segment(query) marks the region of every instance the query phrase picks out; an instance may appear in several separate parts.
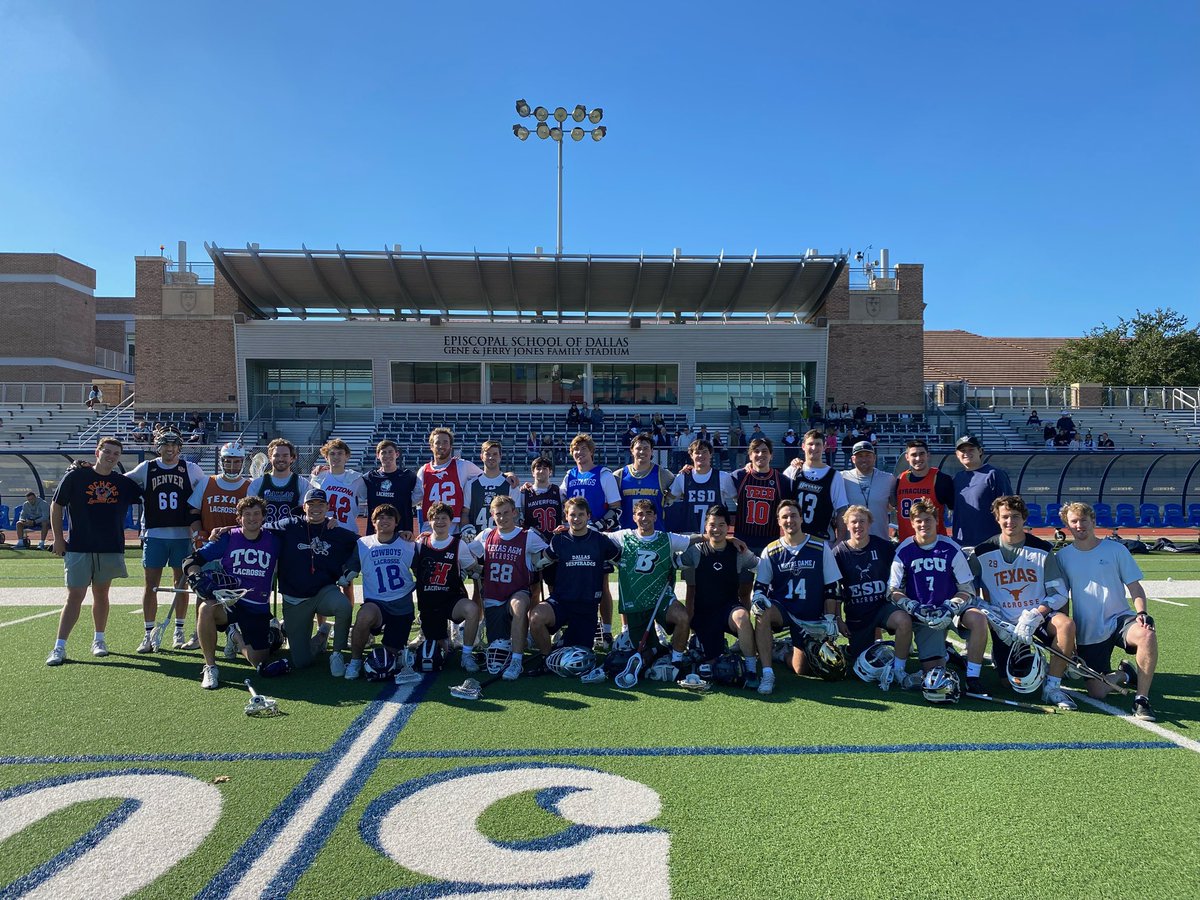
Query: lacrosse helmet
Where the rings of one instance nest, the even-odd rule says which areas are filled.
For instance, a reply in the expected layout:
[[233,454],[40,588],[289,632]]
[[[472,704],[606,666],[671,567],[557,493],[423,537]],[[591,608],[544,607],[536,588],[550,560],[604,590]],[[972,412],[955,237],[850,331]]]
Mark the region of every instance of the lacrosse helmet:
[[675,682],[679,677],[679,668],[667,657],[663,657],[658,660],[646,670],[646,678],[652,681]]
[[277,619],[271,618],[268,630],[268,653],[273,654],[281,650],[284,646],[285,632],[282,626]]
[[553,651],[545,660],[545,667],[551,672],[561,677],[581,676],[595,667],[596,657],[594,653],[590,648],[575,646],[563,646]]
[[245,451],[241,444],[235,441],[226,443],[220,447],[218,457],[219,469],[221,474],[230,479],[237,478],[241,476],[246,455]]
[[512,657],[511,641],[506,639],[497,639],[488,645],[485,652],[485,664],[489,674],[499,674],[506,668]]
[[878,681],[884,669],[892,664],[895,657],[894,642],[877,640],[858,655],[853,664],[853,672],[862,680],[869,683]]
[[944,629],[950,626],[953,615],[946,606],[934,604],[922,604],[916,609],[914,616],[923,624],[932,629]]
[[746,681],[746,672],[744,660],[741,654],[731,651],[727,651],[719,656],[712,665],[712,680],[719,684],[735,687],[743,687]]
[[428,639],[423,641],[415,655],[415,669],[422,673],[432,673],[441,671],[443,663],[443,656],[441,644],[438,640]]
[[617,650],[614,645],[614,649],[610,650],[604,658],[603,667],[606,673],[612,676],[623,672],[634,653],[630,650]]
[[848,668],[844,649],[829,638],[818,641],[809,642],[806,647],[806,659],[811,670],[823,680],[834,681],[842,679],[846,673]]
[[1032,693],[1038,690],[1043,684],[1047,675],[1047,666],[1043,654],[1023,643],[1014,643],[1009,653],[1006,668],[1007,679],[1014,691],[1024,694]]
[[611,650],[631,653],[635,650],[634,645],[628,630],[623,630],[614,638]]
[[196,593],[204,600],[217,601],[231,607],[238,597],[231,593],[239,591],[242,586],[240,581],[236,576],[221,569],[203,570],[193,584]]
[[398,656],[392,649],[382,645],[376,647],[363,657],[363,670],[367,681],[380,682],[390,679],[400,670],[400,660]]
[[160,429],[155,435],[153,447],[156,451],[161,449],[165,444],[172,443],[182,446],[183,440],[179,431],[171,424]]
[[960,700],[961,690],[958,675],[951,668],[940,666],[928,671],[925,675],[922,682],[922,693],[926,700],[932,704],[951,704],[956,703]]
[[784,663],[791,657],[794,647],[791,637],[787,637],[773,639],[772,652],[772,658],[774,662]]

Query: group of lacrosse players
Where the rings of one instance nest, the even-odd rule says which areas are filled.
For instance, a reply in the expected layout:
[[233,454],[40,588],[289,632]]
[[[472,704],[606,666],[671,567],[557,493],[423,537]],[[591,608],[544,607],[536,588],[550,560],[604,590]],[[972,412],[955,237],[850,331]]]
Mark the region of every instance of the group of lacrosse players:
[[[649,434],[632,438],[629,463],[615,472],[595,462],[595,441],[582,433],[570,443],[571,467],[558,482],[550,459],[534,458],[527,481],[503,469],[501,444],[484,441],[477,465],[456,455],[451,430],[436,427],[429,437],[430,459],[414,471],[399,466],[399,448],[387,439],[376,446],[377,469],[361,474],[349,468],[350,447],[335,439],[321,448],[323,463],[306,476],[294,472],[296,448],[281,438],[270,443],[251,479],[241,472],[247,453],[234,443],[220,448],[220,472],[211,478],[181,458],[177,432],[161,432],[154,444],[160,455],[121,477],[111,470],[113,439],[102,439],[88,477],[73,472],[58,486],[51,515],[56,551],[67,556],[68,598],[49,665],[60,665],[86,587],[94,588],[95,656],[106,655],[103,628],[109,582],[125,573],[100,535],[95,503],[144,505],[145,635],[138,652],[158,651],[157,593],[172,592],[176,648],[201,650],[203,687],[217,687],[216,633],[226,631],[226,656],[239,652],[268,677],[306,666],[327,650],[333,677],[410,682],[453,661],[467,674],[509,680],[544,672],[631,687],[643,676],[703,691],[713,683],[773,693],[779,665],[797,675],[837,679],[852,673],[882,689],[920,690],[931,703],[957,702],[962,695],[994,701],[981,680],[988,654],[1000,678],[1020,696],[1040,691],[1043,708],[1075,709],[1063,678],[1082,678],[1091,697],[1133,692],[1133,714],[1153,721],[1149,692],[1157,658],[1156,634],[1137,566],[1121,543],[1097,539],[1092,508],[1073,502],[1062,514],[1074,541],[1058,551],[1026,530],[1027,508],[1001,474],[981,464],[979,441],[966,436],[958,443],[972,515],[960,538],[984,537],[969,547],[950,538],[945,520],[959,482],[928,466],[928,447],[915,440],[905,453],[910,468],[897,480],[874,471],[874,448],[864,441],[853,448],[854,469],[838,473],[823,461],[824,434],[810,430],[801,443],[804,454],[783,471],[773,467],[770,440],[751,440],[746,468],[730,473],[713,469],[713,446],[699,438],[688,448],[688,465],[675,474],[656,463]],[[187,585],[199,595],[196,634],[184,637]],[[614,639],[610,573],[617,573],[621,633]],[[878,513],[895,509],[900,541],[894,542]],[[111,482],[98,494],[81,480],[101,475]],[[271,593],[283,593],[283,623],[272,613]],[[1110,667],[1114,647],[1134,658]],[[175,576],[172,589],[159,587],[167,565]],[[77,527],[64,539],[63,510]],[[870,494],[882,481],[888,502]]]

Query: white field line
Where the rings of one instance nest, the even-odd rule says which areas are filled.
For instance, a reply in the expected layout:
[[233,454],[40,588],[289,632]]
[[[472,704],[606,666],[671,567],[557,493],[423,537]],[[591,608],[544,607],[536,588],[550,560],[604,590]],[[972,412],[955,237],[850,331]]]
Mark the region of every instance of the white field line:
[[1100,710],[1123,720],[1137,727],[1159,736],[1185,749],[1200,753],[1200,742],[1180,735],[1156,723],[1140,720],[1116,707],[1103,701],[1090,697],[1083,691],[1074,688],[1068,689],[1082,701]]
[[1155,597],[1150,597],[1147,599],[1157,602],[1184,608],[1189,608],[1188,604],[1178,602]]
[[55,609],[28,616],[14,620],[0,623],[0,628],[6,627],[52,615],[58,615],[60,610]]

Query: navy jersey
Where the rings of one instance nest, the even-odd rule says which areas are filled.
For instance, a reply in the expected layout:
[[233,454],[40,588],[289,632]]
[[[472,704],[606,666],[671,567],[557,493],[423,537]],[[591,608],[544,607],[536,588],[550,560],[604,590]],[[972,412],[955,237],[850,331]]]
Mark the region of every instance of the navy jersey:
[[427,531],[418,537],[416,547],[416,557],[413,564],[418,598],[421,603],[448,601],[454,603],[468,595],[461,573],[461,538],[457,535],[452,535],[446,547],[438,548],[433,545],[434,536]]
[[761,557],[756,575],[757,589],[764,590],[773,603],[795,622],[820,620],[824,614],[825,586],[838,582],[840,575],[836,561],[828,544],[817,538],[807,535],[802,544],[792,546],[777,540],[768,545]]
[[663,493],[659,465],[653,464],[648,473],[640,477],[634,475],[631,466],[626,466],[620,471],[619,484],[621,495],[621,528],[632,529],[636,527],[633,517],[633,508],[635,503],[641,500],[649,500],[654,504],[658,522],[662,522],[664,512]]
[[555,561],[556,577],[553,593],[554,600],[563,604],[593,607],[600,599],[606,577],[604,563],[620,559],[622,549],[608,538],[590,528],[584,537],[576,537],[569,533],[554,534],[545,553]]
[[166,467],[157,460],[149,461],[146,476],[146,485],[144,493],[144,520],[147,528],[184,527],[189,525],[191,518],[188,503],[192,490],[187,462],[181,459],[174,466]]
[[834,480],[838,473],[829,466],[823,474],[814,479],[810,479],[802,468],[796,472],[793,482],[796,497],[801,513],[801,528],[803,532],[822,538],[830,537],[835,509],[832,491]]
[[502,474],[494,479],[487,476],[481,476],[470,482],[467,491],[468,495],[467,512],[463,521],[481,531],[496,524],[490,512],[491,502],[498,496],[510,496],[510,486],[506,478]]
[[[283,484],[279,485],[271,474],[267,474],[251,483],[249,494],[263,497],[267,505],[265,520],[268,524],[279,522],[293,516],[303,516],[302,505],[302,494],[300,476],[293,472]],[[307,490],[308,483],[306,478],[304,486]]]
[[707,513],[710,508],[723,503],[722,492],[722,479],[728,484],[728,474],[715,470],[710,471],[707,480],[703,482],[695,481],[694,472],[689,472],[682,475],[682,495],[669,509],[679,511],[671,522],[671,529],[680,533],[704,533]]
[[890,542],[872,534],[866,547],[862,549],[855,549],[847,542],[840,542],[832,549],[841,575],[841,599],[847,624],[853,630],[860,624],[871,620],[879,609],[888,600],[888,583],[896,547]]
[[794,490],[790,480],[774,468],[763,474],[741,470],[735,474],[735,483],[737,490],[737,513],[736,536],[753,548],[761,548],[779,537],[779,531],[776,515],[779,503],[794,496]]
[[411,530],[415,515],[412,500],[416,483],[416,473],[408,469],[399,468],[389,474],[377,468],[363,476],[367,494],[367,534],[373,534],[375,530],[370,517],[376,507],[385,504],[393,505],[398,509],[400,517],[398,530]]
[[533,488],[522,490],[525,527],[536,528],[545,538],[564,522],[562,497],[559,485],[552,484],[545,490],[540,492]]

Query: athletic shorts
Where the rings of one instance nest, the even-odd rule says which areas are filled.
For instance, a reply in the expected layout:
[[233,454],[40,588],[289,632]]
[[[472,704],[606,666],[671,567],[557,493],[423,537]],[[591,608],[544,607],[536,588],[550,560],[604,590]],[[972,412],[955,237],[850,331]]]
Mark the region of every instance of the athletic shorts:
[[583,606],[569,605],[550,596],[545,602],[554,613],[555,622],[550,632],[563,631],[563,642],[564,646],[592,647],[595,635],[599,606],[599,601]]
[[[271,616],[269,611],[260,613],[246,608],[240,604],[236,604],[226,611],[228,623],[237,625],[246,644],[253,649],[264,651],[270,649],[269,635]],[[228,626],[218,626],[218,631],[226,631]]]
[[22,525],[25,529],[38,528],[49,528],[49,519],[37,520],[26,520],[22,519],[17,521],[16,525]]
[[[650,624],[650,618],[653,608],[624,613],[629,633],[635,645],[640,641],[642,635]],[[673,630],[673,626],[667,623],[667,612],[671,604],[667,603],[661,606],[654,620],[666,630],[669,635]],[[648,646],[654,646],[658,643],[654,632],[652,630],[651,638],[648,642]],[[595,632],[595,627],[593,623],[592,628],[593,637]]]
[[1077,654],[1090,668],[1105,674],[1111,671],[1112,649],[1120,649],[1124,654],[1132,655],[1136,654],[1136,649],[1130,646],[1127,641],[1128,632],[1136,622],[1136,614],[1130,613],[1119,618],[1112,634],[1103,641],[1087,645],[1077,645]]
[[193,542],[188,538],[172,539],[168,538],[146,537],[143,549],[143,568],[150,569],[178,568],[183,566],[184,560],[193,552]]
[[854,660],[875,641],[876,629],[884,629],[887,633],[894,634],[892,630],[887,628],[887,622],[890,618],[899,608],[890,602],[884,601],[874,614],[863,620],[851,621],[847,620],[847,625],[850,631],[848,658]]
[[730,627],[730,618],[735,610],[743,608],[738,602],[731,602],[705,609],[696,606],[691,624],[691,628],[702,648],[706,659],[710,659],[720,655],[728,647],[724,637],[727,634],[737,636],[736,629]]
[[527,586],[523,586],[502,594],[493,591],[491,595],[484,595],[483,604],[485,608],[503,607],[507,608],[511,600],[519,594],[523,593],[527,595],[532,599],[531,587]]
[[[408,643],[415,616],[413,612],[401,614],[392,613],[387,610],[378,602],[370,599],[364,599],[363,607],[372,606],[380,613],[381,619],[380,623],[371,629],[371,635],[382,635],[382,644],[394,650],[402,650]],[[444,633],[441,637],[448,636]]]
[[99,553],[88,553],[67,551],[65,555],[65,580],[67,588],[85,588],[93,584],[106,584],[117,578],[123,578],[128,576],[123,552]]
[[418,594],[417,607],[420,616],[421,632],[426,639],[441,640],[448,636],[448,626],[452,618],[455,624],[464,621],[462,617],[455,619],[452,614],[453,609],[461,600],[469,599],[466,594],[456,598],[445,596],[441,596],[422,600]]

